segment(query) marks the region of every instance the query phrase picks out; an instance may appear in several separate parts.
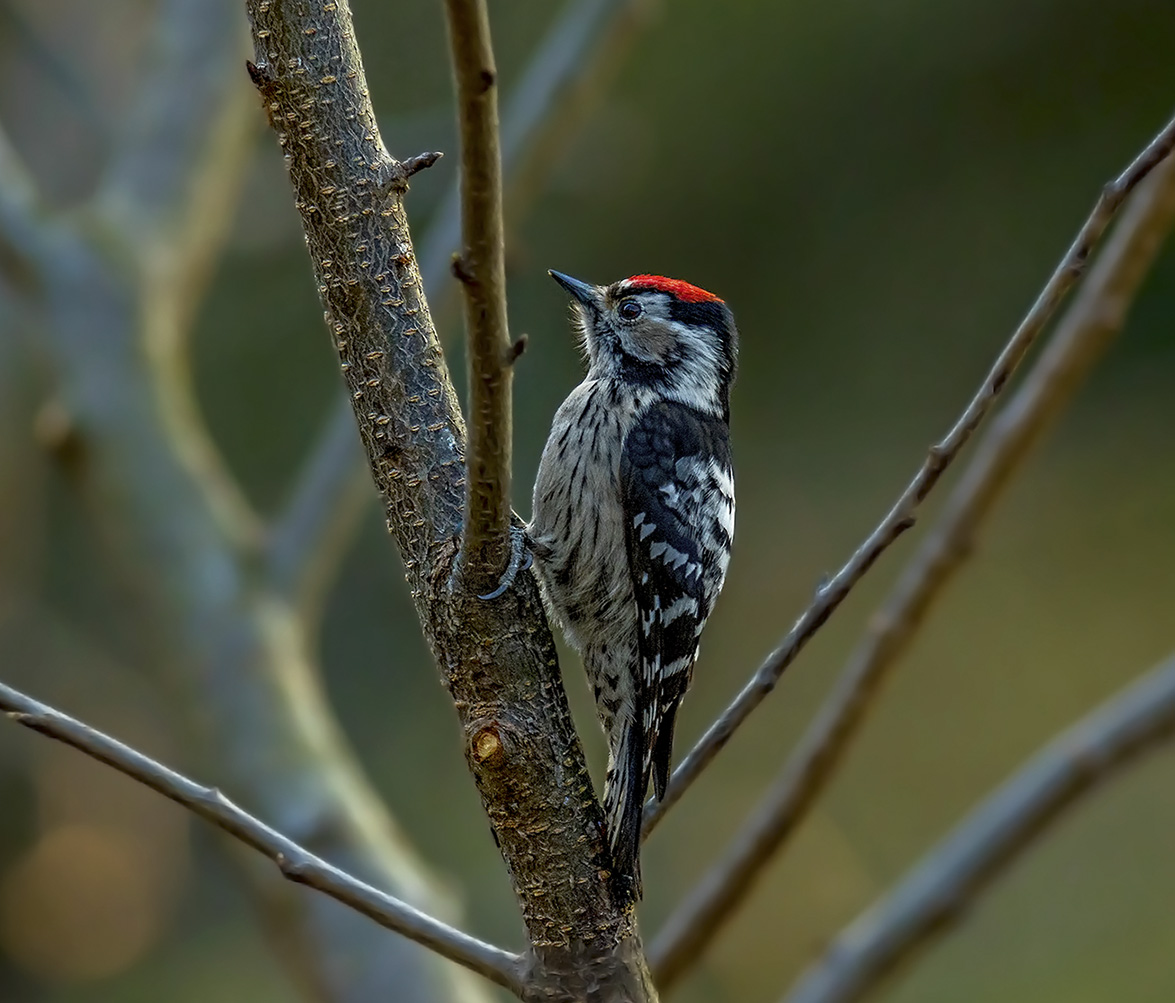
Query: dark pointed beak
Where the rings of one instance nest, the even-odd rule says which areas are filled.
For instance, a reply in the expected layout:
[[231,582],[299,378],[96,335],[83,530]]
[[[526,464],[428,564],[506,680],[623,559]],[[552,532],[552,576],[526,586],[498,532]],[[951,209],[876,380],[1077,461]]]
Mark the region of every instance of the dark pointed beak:
[[596,289],[593,285],[579,280],[557,271],[549,270],[549,275],[573,296],[577,300],[586,306],[595,307],[598,299]]

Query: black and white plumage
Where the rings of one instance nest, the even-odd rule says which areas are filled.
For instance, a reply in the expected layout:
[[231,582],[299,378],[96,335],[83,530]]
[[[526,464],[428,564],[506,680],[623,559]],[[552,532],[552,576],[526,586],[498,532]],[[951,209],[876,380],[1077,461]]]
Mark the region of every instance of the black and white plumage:
[[736,368],[737,334],[729,308],[717,297],[685,282],[642,274],[601,288],[552,272],[553,276],[574,296],[588,362],[588,375],[557,410],[535,484],[533,517],[527,533],[547,603],[571,645],[581,653],[608,741],[609,761],[604,796],[614,872],[621,895],[640,896],[639,849],[642,807],[651,778],[659,798],[669,778],[675,716],[691,680],[700,635],[724,582],[734,530],[734,492],[728,433],[729,395]]

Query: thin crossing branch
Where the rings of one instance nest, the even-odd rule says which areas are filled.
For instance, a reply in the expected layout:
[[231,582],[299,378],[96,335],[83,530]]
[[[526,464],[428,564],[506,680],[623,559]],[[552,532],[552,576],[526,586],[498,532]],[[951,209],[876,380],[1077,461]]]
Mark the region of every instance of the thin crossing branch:
[[975,535],[1013,473],[1125,325],[1128,310],[1175,220],[1175,160],[1168,160],[1140,187],[1058,327],[1015,395],[991,424],[939,518],[916,551],[829,698],[759,807],[719,860],[668,922],[650,952],[661,985],[671,984],[698,959],[753,888],[761,872],[796,829],[835,772],[888,673],[911,640],[931,604],[970,551]]
[[288,880],[318,890],[369,918],[504,987],[517,991],[520,984],[519,958],[457,930],[348,875],[240,809],[216,789],[202,786],[109,736],[0,683],[0,708],[15,722],[64,743],[109,766],[179,804],[270,859]]
[[821,587],[811,605],[721,716],[714,722],[674,772],[663,801],[649,801],[645,808],[644,833],[646,837],[715,757],[750,714],[772,692],[783,673],[879,557],[899,537],[915,523],[919,507],[970,438],[1064,298],[1083,275],[1091,253],[1128,195],[1175,147],[1175,119],[1166,126],[1116,179],[1106,185],[1084,225],[958,420],[943,439],[931,447],[926,460],[885,517],[837,574]]
[[819,961],[809,969],[783,1003],[854,1003],[881,986],[887,977],[954,927],[988,888],[1066,812],[1143,755],[1175,736],[1175,658],[1171,658],[1062,733],[1022,767],[919,863],[893,891],[843,931]]
[[633,916],[611,893],[602,818],[559,676],[557,654],[533,576],[519,575],[514,587],[486,602],[453,576],[465,514],[465,426],[425,298],[405,213],[406,168],[388,153],[380,137],[346,0],[318,7],[295,0],[248,0],[257,61],[249,66],[286,159],[326,317],[370,466],[425,635],[459,718],[466,760],[509,874],[530,942],[523,990],[528,999],[582,1001],[590,991],[609,1003],[656,1000]]
[[509,549],[512,419],[511,412],[512,360],[507,321],[501,164],[497,94],[498,88],[486,0],[445,0],[456,88],[461,155],[462,251],[453,259],[453,271],[462,286],[469,366],[469,420],[466,471],[466,499],[459,567],[476,585],[486,585],[505,570]]

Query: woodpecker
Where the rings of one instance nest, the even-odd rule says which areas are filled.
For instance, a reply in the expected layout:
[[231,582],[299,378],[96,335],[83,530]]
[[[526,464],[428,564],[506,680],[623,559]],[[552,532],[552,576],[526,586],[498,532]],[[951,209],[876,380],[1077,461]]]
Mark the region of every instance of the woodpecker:
[[582,657],[610,750],[604,794],[614,885],[627,903],[641,898],[639,857],[642,809],[651,776],[658,800],[663,797],[670,774],[675,717],[691,680],[701,633],[725,580],[733,537],[735,503],[729,437],[729,399],[737,363],[737,332],[731,312],[721,298],[685,282],[654,275],[636,275],[607,286],[595,286],[552,270],[551,275],[573,298],[573,317],[586,358],[587,374],[556,412],[534,486],[532,520],[527,529],[529,547],[547,605],[571,645]]

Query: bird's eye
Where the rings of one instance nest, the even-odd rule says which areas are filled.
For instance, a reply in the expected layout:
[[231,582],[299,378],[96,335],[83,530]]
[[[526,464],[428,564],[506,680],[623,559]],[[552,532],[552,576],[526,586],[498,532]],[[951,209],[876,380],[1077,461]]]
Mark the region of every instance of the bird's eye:
[[617,308],[618,315],[623,319],[631,322],[641,316],[643,309],[639,303],[634,299],[629,298],[622,301]]

